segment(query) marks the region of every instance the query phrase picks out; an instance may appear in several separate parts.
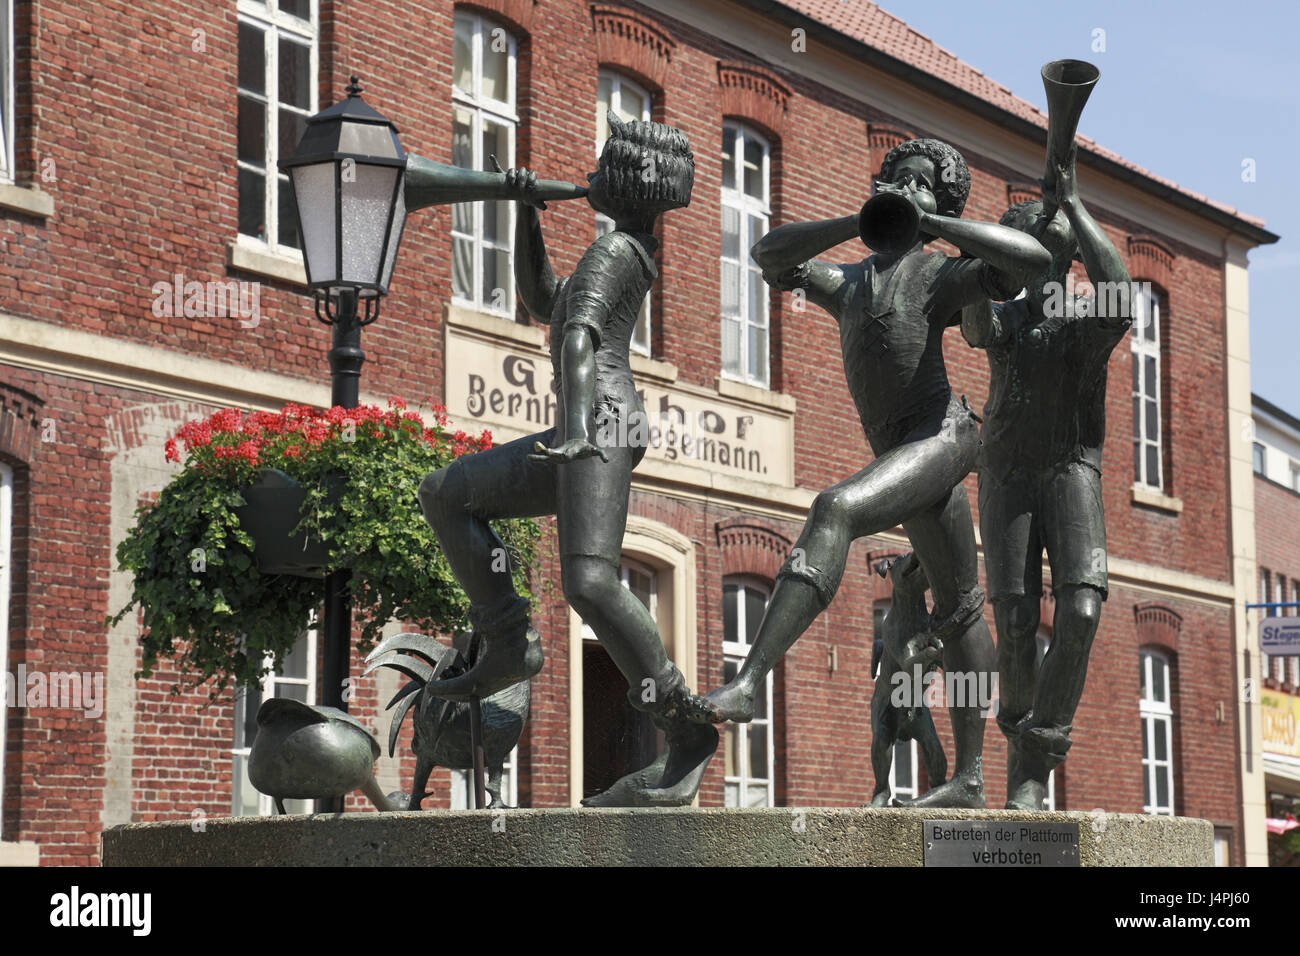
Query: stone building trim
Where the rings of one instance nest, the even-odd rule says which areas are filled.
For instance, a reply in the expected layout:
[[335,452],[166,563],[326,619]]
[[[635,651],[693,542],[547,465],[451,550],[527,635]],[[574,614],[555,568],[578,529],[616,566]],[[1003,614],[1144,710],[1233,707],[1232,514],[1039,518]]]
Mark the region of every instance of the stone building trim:
[[715,527],[717,539],[721,551],[723,576],[747,574],[774,581],[792,546],[790,539],[766,524],[749,517],[738,517],[718,522]]
[[657,23],[626,8],[604,4],[593,4],[591,9],[598,64],[626,71],[655,89],[662,90],[667,86],[676,44],[675,40]]
[[1137,280],[1148,280],[1161,287],[1167,297],[1174,284],[1174,262],[1177,256],[1166,244],[1151,236],[1141,235],[1127,237],[1127,248],[1130,274]]
[[1179,636],[1183,617],[1167,606],[1153,603],[1134,606],[1139,646],[1157,646],[1177,653]]
[[718,61],[718,80],[721,92],[722,115],[741,118],[754,122],[778,140],[783,134],[788,102],[791,95],[790,87],[769,70],[752,64],[730,61]]

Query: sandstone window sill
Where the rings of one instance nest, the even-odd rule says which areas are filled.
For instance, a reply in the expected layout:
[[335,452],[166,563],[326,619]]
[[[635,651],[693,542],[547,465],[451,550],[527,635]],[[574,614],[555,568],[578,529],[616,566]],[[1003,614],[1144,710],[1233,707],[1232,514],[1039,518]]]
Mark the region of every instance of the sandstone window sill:
[[0,183],[0,208],[44,219],[52,217],[54,210],[54,199],[52,195],[32,186],[22,186]]
[[39,851],[38,844],[34,842],[6,842],[0,842],[0,867],[35,867],[39,865]]
[[1167,496],[1160,492],[1146,486],[1135,484],[1132,488],[1131,499],[1133,504],[1141,505],[1164,511],[1171,514],[1180,514],[1184,507],[1183,502],[1180,498]]
[[756,406],[792,416],[798,407],[794,396],[747,384],[720,375],[716,381],[717,393],[721,396],[738,400]]
[[307,283],[306,271],[301,253],[291,254],[273,251],[270,247],[241,237],[231,241],[229,245],[229,264],[230,268],[305,287]]

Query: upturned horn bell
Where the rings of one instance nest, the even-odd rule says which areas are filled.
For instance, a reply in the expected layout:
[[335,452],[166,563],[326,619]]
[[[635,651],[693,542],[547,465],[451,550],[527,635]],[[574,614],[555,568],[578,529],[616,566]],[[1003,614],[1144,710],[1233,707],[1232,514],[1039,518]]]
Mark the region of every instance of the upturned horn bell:
[[1041,73],[1046,93],[1048,112],[1047,180],[1054,180],[1055,164],[1064,160],[1074,142],[1080,115],[1100,76],[1098,68],[1091,63],[1074,59],[1063,59],[1050,62],[1043,67]]
[[[405,205],[408,212],[429,206],[465,202],[516,198],[507,194],[506,173],[465,169],[411,155],[408,156],[404,192]],[[560,181],[538,180],[532,195],[542,201],[571,199],[585,197],[588,191],[586,187]]]
[[859,216],[859,233],[865,245],[876,252],[895,253],[905,251],[915,243],[919,234],[920,216],[913,202],[901,193],[881,192],[869,199],[863,206]]

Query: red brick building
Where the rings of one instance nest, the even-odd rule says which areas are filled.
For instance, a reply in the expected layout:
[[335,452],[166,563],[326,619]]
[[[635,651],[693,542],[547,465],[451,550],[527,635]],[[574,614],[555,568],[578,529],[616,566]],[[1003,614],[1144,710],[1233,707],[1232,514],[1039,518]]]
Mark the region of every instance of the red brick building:
[[[1259,587],[1256,600],[1261,604],[1300,604],[1300,487],[1300,418],[1254,394],[1253,454]],[[1300,855],[1284,847],[1286,828],[1300,813],[1300,734],[1296,733],[1300,714],[1300,657],[1262,653],[1258,697],[1261,707],[1261,761],[1263,765],[1271,863],[1300,866]],[[1251,615],[1259,633],[1267,617],[1294,617],[1300,614],[1300,607],[1259,608]]]
[[[137,682],[138,626],[103,627],[130,592],[112,557],[137,505],[170,479],[162,444],[182,422],[227,405],[261,408],[328,401],[328,331],[312,318],[293,218],[273,163],[295,144],[304,118],[339,98],[349,72],[362,76],[368,101],[395,121],[409,153],[482,168],[488,156],[577,183],[593,166],[604,107],[675,124],[690,136],[698,163],[692,206],[663,217],[658,268],[633,364],[651,409],[678,410],[703,429],[689,445],[668,436],[637,471],[625,548],[627,583],[653,607],[669,650],[694,687],[715,687],[738,656],[816,492],[861,468],[871,457],[844,383],[833,319],[767,290],[749,264],[746,249],[772,224],[842,215],[859,208],[887,149],[908,136],[935,136],[959,147],[973,170],[967,217],[992,220],[1031,191],[1043,164],[1045,116],[876,7],[829,2],[490,0],[343,5],[326,0],[206,0],[183,11],[162,2],[100,4],[93,24],[75,3],[14,0],[4,56],[5,161],[0,194],[0,445],[8,627],[0,649],[8,674],[74,672],[103,679],[99,701],[5,707],[1,838],[10,857],[49,864],[95,862],[100,830],[115,824],[265,810],[243,782],[241,704],[168,695],[175,673]],[[1258,221],[1184,190],[1080,138],[1081,195],[1154,297],[1154,336],[1117,348],[1110,362],[1105,483],[1112,579],[1069,763],[1053,782],[1056,808],[1179,813],[1213,820],[1225,861],[1260,859],[1261,781],[1243,762],[1242,668],[1254,672],[1242,605],[1255,595],[1252,489],[1240,415],[1250,416],[1245,251],[1275,239]],[[550,378],[541,328],[522,323],[511,286],[508,230],[490,209],[458,216],[445,206],[411,216],[381,321],[366,329],[362,401],[434,396],[462,423],[489,426],[500,441],[536,430]],[[907,547],[898,529],[857,543],[840,594],[775,673],[765,718],[733,733],[701,789],[702,805],[860,805],[872,791],[868,709],[873,621],[887,606],[888,590],[871,565]],[[554,589],[537,611],[548,663],[534,685],[533,717],[512,764],[512,799],[529,806],[570,806],[648,742],[621,706],[621,681]],[[153,286],[181,280],[257,282],[257,315],[156,316]],[[599,227],[586,204],[555,203],[542,219],[556,269],[568,272]],[[987,363],[953,332],[946,346],[951,381],[978,409],[987,397]],[[1004,799],[1005,744],[990,721],[984,765],[991,806]],[[307,692],[317,659],[311,637],[269,693]],[[360,683],[351,709],[382,731],[388,678]],[[925,787],[904,750],[895,768],[900,793]],[[410,781],[410,759],[379,766],[386,790]],[[433,805],[460,799],[447,771],[437,772]],[[833,252],[847,262],[864,254],[856,242]],[[550,558],[537,574],[558,579]]]

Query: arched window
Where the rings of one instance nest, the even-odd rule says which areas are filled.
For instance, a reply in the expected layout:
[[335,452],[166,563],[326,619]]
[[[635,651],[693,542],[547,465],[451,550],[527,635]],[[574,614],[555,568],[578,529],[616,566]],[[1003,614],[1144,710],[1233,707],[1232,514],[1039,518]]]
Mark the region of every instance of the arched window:
[[[490,170],[492,155],[504,170],[515,165],[517,41],[509,32],[488,18],[459,9],[454,15],[453,110],[453,165],[474,170]],[[513,257],[514,203],[505,201],[458,203],[452,207],[452,274],[454,299],[476,308],[508,316],[514,314]]]
[[722,369],[725,376],[766,388],[770,382],[769,339],[769,294],[761,270],[750,259],[749,251],[753,244],[768,231],[770,219],[770,144],[755,131],[739,123],[728,121],[723,127],[721,212],[722,216],[721,309]]
[[1172,727],[1173,721],[1170,661],[1166,655],[1154,649],[1142,649],[1140,653],[1140,697],[1139,704],[1143,738],[1142,749],[1142,761],[1144,784],[1144,811],[1153,814],[1174,815],[1173,742]]
[[[608,136],[607,114],[611,110],[623,120],[651,121],[652,97],[643,87],[617,72],[601,68],[598,79],[598,98],[596,110],[597,135],[596,142],[596,157],[600,155]],[[651,353],[651,302],[649,291],[642,304],[631,344],[633,350],[646,355]],[[614,230],[614,222],[604,214],[596,213],[596,237]]]
[[1135,301],[1134,320],[1131,328],[1134,482],[1161,490],[1164,486],[1162,471],[1163,462],[1161,388],[1161,342],[1164,298],[1148,283],[1141,283]]
[[[725,728],[725,805],[732,807],[769,807],[774,805],[775,791],[773,720],[773,676],[769,671],[755,705],[753,720],[747,724],[728,723]],[[729,682],[736,676],[749,651],[763,618],[770,595],[767,585],[753,578],[737,576],[724,579],[723,608],[724,632],[724,681]]]

